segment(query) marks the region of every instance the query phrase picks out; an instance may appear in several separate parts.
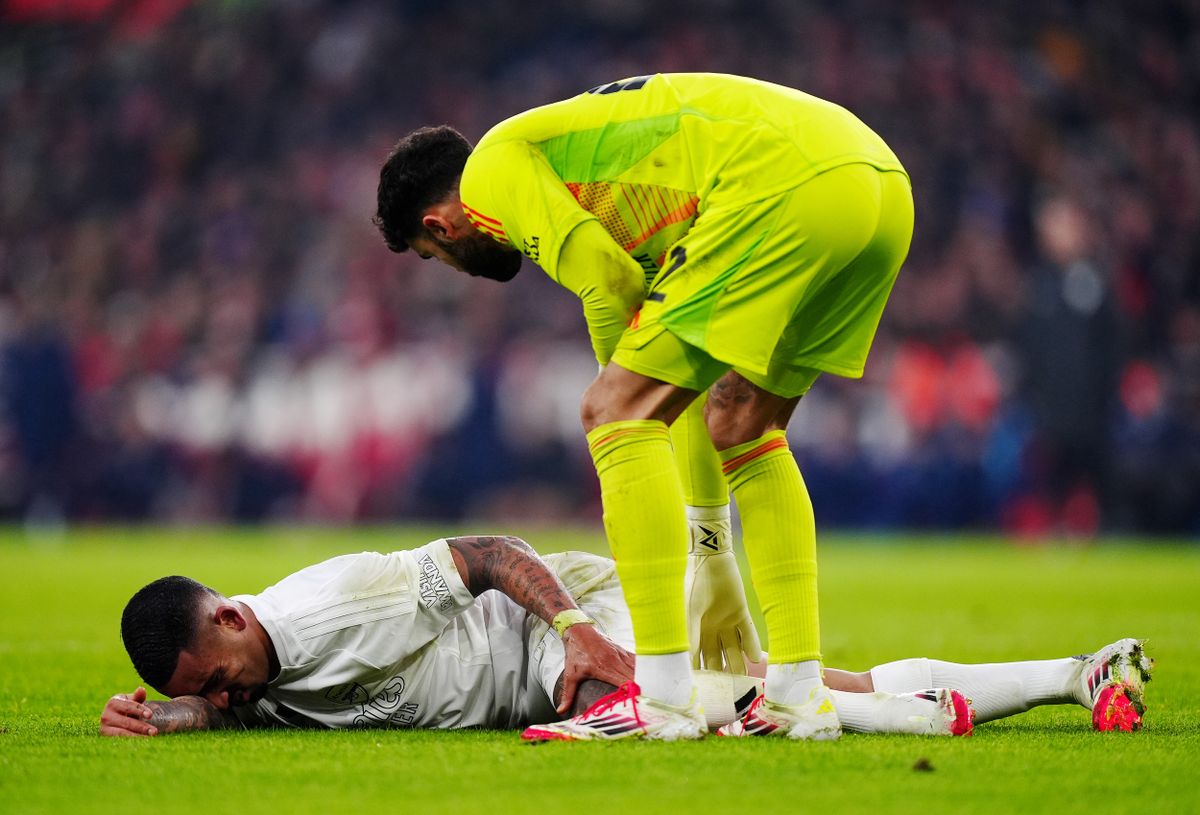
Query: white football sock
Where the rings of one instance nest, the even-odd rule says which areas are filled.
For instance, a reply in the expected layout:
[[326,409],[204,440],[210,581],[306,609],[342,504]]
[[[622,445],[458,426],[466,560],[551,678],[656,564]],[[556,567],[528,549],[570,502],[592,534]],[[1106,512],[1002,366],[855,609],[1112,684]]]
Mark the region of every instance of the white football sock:
[[750,707],[755,698],[762,695],[762,679],[751,676],[700,669],[693,671],[693,677],[710,731],[715,730],[741,718]]
[[[896,704],[915,694],[870,693],[830,690],[841,725],[848,731],[863,733],[899,733],[924,732],[907,717],[912,716],[914,706]],[[713,731],[740,718],[757,695],[762,693],[762,680],[748,676],[698,669],[693,674],[709,728]],[[936,706],[931,703],[919,706],[926,715],[931,715]]]
[[767,699],[773,702],[789,705],[801,705],[808,702],[812,689],[822,685],[821,668],[820,662],[815,659],[801,662],[773,664],[768,665],[765,682],[765,694]]
[[844,729],[853,732],[867,733],[880,732],[877,720],[881,699],[890,698],[890,694],[848,692],[831,690],[838,717]]
[[878,665],[870,669],[874,690],[892,693],[910,692],[933,687],[929,660],[924,658],[908,658]]
[[962,664],[918,658],[884,664],[871,669],[875,690],[896,693],[910,692],[933,687],[943,687],[957,689],[970,699],[976,711],[975,723],[980,723],[1026,711],[1037,705],[1071,703],[1076,701],[1072,688],[1079,662],[1071,658],[1019,662],[976,664]]
[[644,695],[667,704],[679,706],[687,705],[691,700],[693,685],[690,654],[686,651],[676,653],[657,655],[636,655],[635,680]]

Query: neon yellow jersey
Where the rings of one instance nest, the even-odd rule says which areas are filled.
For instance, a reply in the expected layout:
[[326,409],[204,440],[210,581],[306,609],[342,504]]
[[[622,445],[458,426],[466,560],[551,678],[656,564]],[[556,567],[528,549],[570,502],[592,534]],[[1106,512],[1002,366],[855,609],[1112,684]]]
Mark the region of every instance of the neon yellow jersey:
[[709,208],[736,207],[783,192],[830,168],[862,162],[884,170],[904,171],[895,155],[877,135],[842,107],[799,91],[747,78],[714,74],[659,74],[610,83],[558,103],[536,108],[499,123],[480,140],[466,163],[459,189],[465,213],[477,228],[522,251],[560,282],[559,255],[568,234],[582,222],[594,219],[643,270],[647,285],[662,269],[668,249],[688,231],[698,214]]

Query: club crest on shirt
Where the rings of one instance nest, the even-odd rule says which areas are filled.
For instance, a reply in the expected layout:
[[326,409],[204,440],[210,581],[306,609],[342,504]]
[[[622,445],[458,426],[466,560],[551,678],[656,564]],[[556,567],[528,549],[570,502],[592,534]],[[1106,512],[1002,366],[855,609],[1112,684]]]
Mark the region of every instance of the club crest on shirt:
[[325,699],[336,703],[350,705],[360,705],[369,700],[369,694],[363,686],[355,681],[330,688],[325,693]]
[[423,554],[418,561],[420,573],[418,588],[419,589],[420,603],[428,609],[449,610],[453,605],[453,597],[449,587],[433,559],[429,554]]

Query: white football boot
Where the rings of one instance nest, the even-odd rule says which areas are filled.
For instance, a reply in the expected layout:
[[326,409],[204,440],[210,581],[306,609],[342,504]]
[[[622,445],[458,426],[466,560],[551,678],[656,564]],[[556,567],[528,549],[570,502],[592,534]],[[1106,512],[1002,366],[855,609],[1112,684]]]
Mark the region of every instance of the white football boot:
[[747,713],[739,720],[720,728],[717,732],[719,736],[786,736],[794,739],[813,740],[835,740],[841,736],[841,726],[831,693],[827,687],[820,685],[811,690],[808,701],[801,705],[787,705],[771,702],[763,696],[756,697]]
[[1073,657],[1080,662],[1075,689],[1075,697],[1078,702],[1091,710],[1094,729],[1101,731],[1130,731],[1140,729],[1145,711],[1144,697],[1145,683],[1150,681],[1153,662],[1144,652],[1144,642],[1138,639],[1126,638],[1105,646],[1093,654]]
[[681,706],[670,705],[642,695],[639,686],[629,681],[612,693],[599,699],[583,713],[564,721],[528,727],[520,737],[528,742],[638,739],[672,741],[700,739],[708,730],[698,691],[694,689],[689,704]]

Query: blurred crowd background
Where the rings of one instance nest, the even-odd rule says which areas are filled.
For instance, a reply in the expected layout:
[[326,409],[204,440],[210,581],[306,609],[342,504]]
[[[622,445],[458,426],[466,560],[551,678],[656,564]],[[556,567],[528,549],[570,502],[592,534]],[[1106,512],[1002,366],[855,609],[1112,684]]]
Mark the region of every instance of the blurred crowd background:
[[378,0],[0,0],[0,519],[44,525],[73,521],[349,521],[412,518],[599,519],[598,492],[579,425],[577,399],[595,372],[578,303],[530,266],[509,285],[466,279],[412,255],[390,255],[370,223],[379,167],[396,138],[421,124],[452,123],[473,139],[504,117],[610,80],[657,71],[730,71],[795,86],[850,107],[892,145],[914,178],[918,230],[861,383],[825,376],[802,402],[790,434],[822,525],[858,528],[981,528],[1034,537],[1128,532],[1200,536],[1200,4],[1194,0],[991,2],[648,0]]

